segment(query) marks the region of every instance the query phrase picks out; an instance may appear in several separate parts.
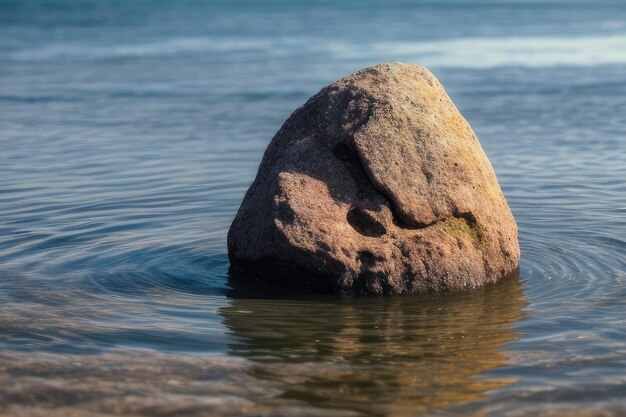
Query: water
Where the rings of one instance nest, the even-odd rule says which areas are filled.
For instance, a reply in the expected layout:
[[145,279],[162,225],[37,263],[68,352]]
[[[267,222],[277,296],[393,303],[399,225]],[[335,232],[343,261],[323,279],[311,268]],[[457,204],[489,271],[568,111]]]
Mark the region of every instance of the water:
[[[374,1],[318,2],[142,1],[4,1],[0,5],[0,415],[212,415],[401,416],[422,415],[621,415],[626,413],[626,8],[620,1],[378,2]],[[519,225],[522,254],[520,274],[489,287],[461,295],[352,299],[288,294],[229,274],[224,235],[271,137],[293,110],[325,85],[360,68],[389,60],[401,60],[426,65],[436,74],[480,137]]]

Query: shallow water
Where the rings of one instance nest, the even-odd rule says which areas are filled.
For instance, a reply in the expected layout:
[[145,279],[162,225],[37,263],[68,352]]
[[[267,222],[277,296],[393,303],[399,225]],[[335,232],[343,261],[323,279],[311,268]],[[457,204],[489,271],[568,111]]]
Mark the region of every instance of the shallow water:
[[[626,21],[626,7],[620,2],[422,2],[416,6],[405,2],[265,2],[128,2],[94,1],[0,2],[0,415],[304,415],[363,416],[440,414],[513,415],[626,413]],[[464,295],[345,299],[290,294],[229,274],[224,235],[270,139],[290,113],[323,86],[359,68],[388,60],[401,60],[430,66],[474,128],[491,160],[519,226],[522,252],[520,275]]]

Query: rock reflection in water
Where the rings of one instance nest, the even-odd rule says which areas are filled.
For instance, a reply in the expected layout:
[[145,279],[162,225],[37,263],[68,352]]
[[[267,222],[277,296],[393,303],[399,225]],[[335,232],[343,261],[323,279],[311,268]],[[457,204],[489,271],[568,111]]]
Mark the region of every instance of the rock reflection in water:
[[367,415],[413,415],[418,412],[479,398],[488,390],[512,382],[479,374],[505,364],[508,356],[503,351],[503,344],[515,339],[519,335],[510,327],[524,316],[523,307],[527,304],[518,274],[508,277],[496,284],[465,294],[430,297],[402,296],[397,297],[333,298],[306,296],[289,296],[279,291],[261,298],[256,284],[231,273],[231,304],[219,310],[231,334],[230,354],[251,360],[253,364],[247,371],[257,380],[271,383],[280,395],[263,400],[269,404],[284,404],[286,400],[328,409],[344,409]]

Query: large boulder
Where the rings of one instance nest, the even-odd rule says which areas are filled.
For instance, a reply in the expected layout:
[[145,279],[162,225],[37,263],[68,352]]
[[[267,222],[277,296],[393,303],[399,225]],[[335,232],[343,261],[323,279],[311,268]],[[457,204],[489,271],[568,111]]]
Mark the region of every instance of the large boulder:
[[271,141],[265,153],[255,180],[246,195],[228,233],[228,252],[232,266],[278,285],[339,294],[386,294],[435,292],[473,288],[494,281],[518,268],[519,254],[516,224],[499,186],[492,167],[467,121],[463,118],[436,78],[423,67],[401,63],[389,63],[363,69],[324,88],[293,113]]

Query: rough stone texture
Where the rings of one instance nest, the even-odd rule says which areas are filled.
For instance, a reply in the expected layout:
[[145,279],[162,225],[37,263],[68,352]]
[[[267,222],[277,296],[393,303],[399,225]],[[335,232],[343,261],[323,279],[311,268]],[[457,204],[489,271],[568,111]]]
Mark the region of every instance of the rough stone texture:
[[420,293],[473,288],[495,280],[517,269],[519,258],[517,227],[491,166],[475,135],[434,76],[422,67],[401,63],[388,63],[361,70],[324,88],[293,113],[277,133],[266,150],[256,178],[247,193],[228,234],[228,250],[232,266],[279,285],[340,294],[379,294]]

